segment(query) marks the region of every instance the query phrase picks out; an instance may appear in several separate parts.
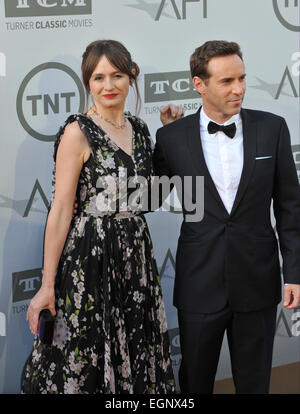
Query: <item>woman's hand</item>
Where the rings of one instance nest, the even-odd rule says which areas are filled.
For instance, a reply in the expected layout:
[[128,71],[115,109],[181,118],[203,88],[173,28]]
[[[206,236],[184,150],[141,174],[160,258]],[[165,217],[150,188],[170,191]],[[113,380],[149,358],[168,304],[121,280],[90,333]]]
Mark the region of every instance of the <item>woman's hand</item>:
[[45,309],[49,309],[52,315],[55,316],[56,313],[55,308],[55,298],[54,287],[48,287],[42,285],[40,289],[37,293],[32,299],[29,306],[27,313],[27,320],[29,321],[29,325],[30,329],[33,334],[37,334],[38,330],[39,315],[41,310]]
[[169,104],[163,108],[160,112],[160,119],[164,126],[165,125],[181,118],[184,116],[184,111],[182,106],[178,106],[173,104]]

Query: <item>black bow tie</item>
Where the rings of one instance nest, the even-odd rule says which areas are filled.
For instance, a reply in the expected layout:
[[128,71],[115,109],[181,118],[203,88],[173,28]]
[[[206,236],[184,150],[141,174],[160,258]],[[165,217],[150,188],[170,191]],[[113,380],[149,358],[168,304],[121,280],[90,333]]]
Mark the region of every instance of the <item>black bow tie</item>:
[[217,124],[211,121],[210,121],[208,125],[208,132],[209,134],[213,134],[219,131],[223,131],[229,138],[233,138],[235,135],[236,131],[236,127],[235,123],[233,123],[229,125],[226,126]]

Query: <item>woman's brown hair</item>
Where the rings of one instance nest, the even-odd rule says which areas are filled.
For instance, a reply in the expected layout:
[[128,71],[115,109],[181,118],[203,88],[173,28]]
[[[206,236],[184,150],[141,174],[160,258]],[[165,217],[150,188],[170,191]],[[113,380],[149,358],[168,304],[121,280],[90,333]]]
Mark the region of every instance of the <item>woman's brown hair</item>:
[[82,57],[82,63],[81,67],[82,73],[82,78],[86,91],[86,107],[88,111],[90,87],[89,89],[89,82],[93,72],[98,63],[100,58],[105,55],[112,65],[117,68],[121,72],[127,74],[135,86],[137,98],[136,105],[136,112],[138,113],[140,109],[141,101],[140,95],[137,82],[137,78],[140,72],[138,65],[132,61],[131,55],[122,43],[114,40],[97,40],[88,45]]

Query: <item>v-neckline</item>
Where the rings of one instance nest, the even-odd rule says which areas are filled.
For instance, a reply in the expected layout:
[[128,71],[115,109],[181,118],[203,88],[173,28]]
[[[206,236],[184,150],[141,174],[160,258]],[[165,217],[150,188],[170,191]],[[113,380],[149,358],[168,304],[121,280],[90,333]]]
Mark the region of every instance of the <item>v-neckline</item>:
[[103,134],[103,135],[111,144],[115,146],[126,155],[133,160],[135,148],[135,131],[133,123],[131,122],[129,118],[127,118],[131,125],[132,131],[131,154],[129,154],[124,150],[112,139],[110,137],[103,129],[100,125],[93,120],[90,116],[86,115],[83,115],[87,118],[92,121]]

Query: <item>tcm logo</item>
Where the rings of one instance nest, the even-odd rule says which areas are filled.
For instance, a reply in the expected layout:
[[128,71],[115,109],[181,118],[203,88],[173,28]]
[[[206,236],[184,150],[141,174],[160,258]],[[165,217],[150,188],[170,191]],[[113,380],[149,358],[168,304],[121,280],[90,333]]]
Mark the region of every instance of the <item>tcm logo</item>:
[[36,294],[39,289],[41,285],[42,273],[40,268],[36,269],[33,269],[20,272],[16,272],[12,274],[13,278],[12,282],[13,286],[13,302],[17,302],[30,299]]
[[0,52],[0,77],[5,77],[6,75],[6,57],[4,53]]
[[147,0],[136,0],[136,3],[131,5],[125,5],[128,7],[135,8],[144,11],[152,17],[155,21],[159,21],[162,16],[169,18],[175,18],[178,20],[186,20],[187,16],[187,11],[188,3],[202,3],[203,14],[203,18],[207,18],[207,6],[208,0],[161,0],[160,3],[154,2]]
[[298,176],[299,182],[300,184],[300,145],[292,145],[292,149],[295,163]]
[[192,99],[199,98],[199,95],[193,87],[193,83],[189,71],[183,71],[181,72],[176,72],[158,73],[146,74],[144,78],[145,88],[145,103],[153,102],[172,101],[177,100]]
[[17,112],[19,120],[25,130],[33,137],[42,141],[53,141],[59,127],[71,113],[83,112],[85,101],[84,90],[80,79],[74,71],[69,67],[63,64],[55,62],[49,62],[40,65],[31,70],[25,77],[20,86],[17,97]]
[[0,336],[6,336],[6,317],[4,313],[0,312]]
[[50,16],[71,15],[75,15],[92,14],[92,9],[91,0],[5,0],[5,17],[19,17]]
[[300,4],[299,0],[273,0],[273,6],[276,16],[281,24],[286,28],[292,31],[298,32],[300,31],[299,20],[299,4]]

